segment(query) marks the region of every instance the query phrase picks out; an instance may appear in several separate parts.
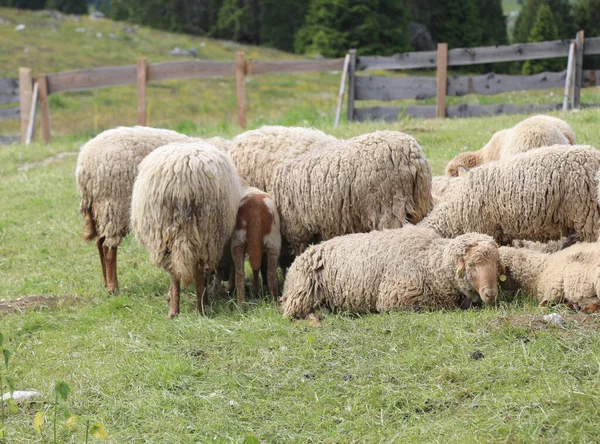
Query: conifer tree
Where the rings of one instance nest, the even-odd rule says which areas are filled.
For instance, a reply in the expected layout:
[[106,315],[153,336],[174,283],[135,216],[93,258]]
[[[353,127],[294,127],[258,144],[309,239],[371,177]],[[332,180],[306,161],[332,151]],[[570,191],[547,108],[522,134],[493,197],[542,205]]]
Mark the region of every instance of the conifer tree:
[[[538,42],[554,40],[558,39],[558,30],[555,24],[553,14],[548,5],[541,5],[538,9],[537,15],[529,37],[529,42]],[[560,71],[564,69],[564,65],[563,61],[555,59],[543,59],[539,60],[529,60],[523,65],[523,74],[535,74],[548,71]]]

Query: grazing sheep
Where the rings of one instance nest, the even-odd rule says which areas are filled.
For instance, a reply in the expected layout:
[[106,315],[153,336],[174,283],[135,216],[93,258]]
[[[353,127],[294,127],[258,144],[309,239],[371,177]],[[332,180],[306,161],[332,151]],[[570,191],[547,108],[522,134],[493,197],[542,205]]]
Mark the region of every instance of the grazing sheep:
[[[253,273],[253,282],[252,289],[254,294],[258,294],[258,281],[262,263],[263,253],[263,247],[266,251],[267,263],[267,277],[268,287],[272,297],[276,299],[278,295],[277,284],[277,266],[281,245],[280,222],[276,206],[268,194],[254,187],[248,187],[245,191],[238,209],[235,227],[231,240],[231,252],[235,269],[235,280],[237,291],[238,304],[243,304],[245,297],[245,282],[244,259],[247,252]],[[230,286],[233,279],[230,278]]]
[[[168,130],[137,126],[135,127],[120,127],[103,132],[89,141],[82,147],[77,161],[76,176],[78,190],[81,197],[80,212],[84,219],[83,239],[90,241],[96,237],[101,262],[103,284],[112,292],[118,292],[117,265],[117,251],[122,239],[129,232],[130,204],[131,194],[139,163],[151,152],[161,146],[174,142],[193,142],[199,140]],[[218,148],[226,149],[226,143],[222,138],[210,139]]]
[[537,148],[554,145],[575,145],[575,133],[568,124],[562,120],[551,116],[540,115],[523,120],[512,128],[496,132],[485,146],[478,151],[461,153],[449,162],[446,168],[446,176],[457,176],[483,164],[494,161],[504,159],[509,156],[521,153]]
[[432,202],[434,206],[448,199],[449,197],[454,191],[462,180],[462,177],[434,176],[432,178],[432,185],[431,189],[432,197]]
[[545,253],[554,253],[562,250],[578,242],[579,241],[578,236],[574,235],[570,235],[570,236],[562,238],[558,240],[546,242],[537,242],[525,240],[514,240],[512,243],[512,247],[519,248],[524,248]]
[[230,145],[229,151],[241,177],[245,179],[250,185],[262,190],[271,191],[269,186],[275,165],[288,158],[337,141],[335,137],[327,135],[319,130],[308,128],[273,126],[264,126],[256,130],[247,131],[234,138]]
[[356,313],[381,312],[398,309],[416,310],[449,309],[460,307],[466,298],[471,301],[478,301],[480,296],[485,303],[493,303],[497,297],[499,264],[498,247],[491,237],[475,233],[466,234],[453,239],[444,239],[431,230],[408,225],[400,229],[379,231],[341,236],[311,247],[296,259],[288,272],[284,286],[281,309],[285,317],[303,318],[321,307],[326,307],[334,311],[344,311]]
[[437,205],[421,225],[433,229],[446,238],[469,232],[478,232],[493,236],[499,244],[506,245],[517,239],[537,241],[556,240],[576,233],[582,241],[591,242],[597,240],[600,226],[600,216],[596,194],[597,180],[595,176],[600,167],[600,152],[589,146],[553,146],[538,149],[515,156],[504,161],[490,163],[470,171],[463,179],[447,201]]
[[152,263],[167,270],[171,276],[169,295],[170,310],[168,315],[171,319],[179,314],[180,284],[196,283],[197,311],[204,314],[204,288],[206,272],[215,272],[223,253],[224,247],[234,228],[238,206],[243,190],[234,166],[228,154],[205,142],[172,143],[157,149],[147,156],[139,165],[139,172],[133,188],[131,206],[131,224],[137,241],[147,249]]
[[587,311],[596,311],[600,306],[600,245],[596,243],[579,243],[554,253],[546,253],[525,248],[502,247],[499,249],[500,259],[508,278],[504,286],[522,288],[526,294],[537,299],[541,305],[560,303],[567,303],[574,307],[579,307]]
[[303,252],[307,245],[341,235],[390,228],[400,228],[405,222],[417,223],[431,210],[431,170],[421,148],[414,138],[403,133],[391,131],[378,131],[346,140],[340,140],[321,149],[315,149],[283,161],[277,165],[273,174],[271,193],[277,205],[281,219],[281,229],[284,242],[297,255]]

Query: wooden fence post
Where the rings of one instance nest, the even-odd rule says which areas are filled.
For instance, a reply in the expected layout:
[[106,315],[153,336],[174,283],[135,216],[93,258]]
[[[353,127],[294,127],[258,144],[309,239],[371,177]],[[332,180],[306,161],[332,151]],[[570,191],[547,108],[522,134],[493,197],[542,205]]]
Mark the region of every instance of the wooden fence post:
[[139,57],[137,64],[137,94],[138,98],[137,109],[137,125],[145,126],[147,121],[147,102],[146,95],[147,73],[147,57]]
[[446,115],[446,105],[447,83],[448,46],[447,48],[447,43],[439,43],[437,47],[437,89],[436,112],[437,118],[445,119]]
[[48,98],[48,92],[47,79],[45,74],[41,74],[38,78],[39,99],[40,107],[40,116],[42,127],[42,134],[44,143],[50,143],[51,139],[50,122],[50,118]]
[[575,83],[574,90],[572,107],[575,109],[579,109],[580,105],[581,91],[582,82],[583,78],[583,57],[585,37],[583,30],[580,30],[577,34],[575,42],[576,47],[575,66]]
[[569,52],[567,64],[563,102],[562,110],[564,111],[568,110],[569,106],[569,95],[571,88],[573,77],[573,67],[575,48],[575,43],[571,43],[569,47]]
[[245,56],[245,52],[236,52],[236,81],[237,103],[237,117],[239,126],[243,129],[246,129],[247,122],[246,117],[246,105],[245,82],[246,69]]
[[348,75],[348,92],[347,115],[347,121],[350,122],[354,120],[354,104],[355,100],[356,78],[356,49],[350,49],[349,52],[350,60],[349,58]]
[[21,138],[21,143],[26,144],[27,131],[29,120],[33,85],[32,76],[32,70],[29,68],[21,67],[19,70],[19,85],[20,107]]
[[334,128],[338,128],[341,115],[341,110],[343,102],[343,97],[345,90],[345,86],[350,57],[348,53],[344,58],[344,62],[343,66],[339,92],[338,95],[338,101],[337,105],[335,118],[334,123]]
[[25,145],[30,145],[33,139],[34,132],[35,128],[36,115],[37,111],[37,103],[39,92],[39,86],[36,81],[33,88],[33,92],[31,101],[30,112],[27,131]]

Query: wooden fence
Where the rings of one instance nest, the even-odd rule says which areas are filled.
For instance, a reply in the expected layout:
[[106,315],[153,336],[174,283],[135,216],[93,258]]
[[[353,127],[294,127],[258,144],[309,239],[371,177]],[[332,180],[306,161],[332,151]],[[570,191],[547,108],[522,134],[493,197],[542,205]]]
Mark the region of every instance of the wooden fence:
[[[493,95],[506,92],[568,87],[572,90],[572,107],[580,108],[580,87],[595,86],[598,71],[582,71],[583,55],[600,54],[600,38],[585,38],[581,30],[574,41],[557,41],[488,47],[447,49],[446,43],[438,44],[438,51],[403,53],[388,57],[357,57],[354,50],[350,50],[349,85],[347,111],[348,121],[361,121],[379,119],[394,121],[402,114],[422,118],[466,117],[490,115],[540,112],[561,109],[564,104],[532,104],[519,106],[511,104],[446,106],[446,96],[462,96],[470,94]],[[570,50],[569,67],[573,69],[557,73],[545,73],[529,76],[518,76],[489,74],[477,76],[447,76],[447,67],[504,62],[521,61],[569,56]],[[362,76],[355,74],[360,71],[379,70],[402,70],[417,68],[437,68],[437,77],[392,77]],[[436,105],[418,105],[402,107],[382,106],[356,109],[355,102],[362,100],[374,100],[387,101],[405,99],[424,99],[436,96]]]
[[[87,90],[125,85],[137,85],[137,124],[146,125],[147,107],[146,87],[148,82],[182,79],[224,77],[236,77],[237,111],[238,122],[244,129],[246,125],[245,77],[251,75],[286,73],[339,71],[343,68],[344,59],[305,60],[281,61],[274,62],[246,60],[243,52],[238,52],[235,62],[221,62],[196,60],[148,64],[145,57],[138,59],[137,65],[105,67],[39,75],[36,82],[32,82],[30,73],[29,79],[21,77],[20,85],[21,103],[20,112],[22,136],[24,142],[27,137],[27,131],[35,117],[36,100],[34,92],[39,88],[39,101],[40,117],[44,142],[48,143],[51,139],[50,118],[48,99],[50,95],[63,92]],[[21,72],[28,69],[31,74],[30,68],[21,68]]]
[[[4,79],[0,79],[0,105],[17,104],[19,103],[19,92],[18,81],[15,79],[6,78]],[[12,107],[4,107],[0,108],[0,121],[10,119],[18,119],[20,115],[20,111],[19,106],[14,106]],[[20,137],[18,136],[12,136],[0,135],[0,144],[12,143],[18,141]]]

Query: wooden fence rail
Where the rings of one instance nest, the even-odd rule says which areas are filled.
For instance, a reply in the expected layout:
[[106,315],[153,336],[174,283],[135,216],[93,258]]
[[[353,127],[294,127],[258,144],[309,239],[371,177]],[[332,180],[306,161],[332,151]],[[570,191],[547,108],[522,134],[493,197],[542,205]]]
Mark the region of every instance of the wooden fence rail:
[[[572,41],[557,41],[488,47],[447,49],[445,44],[438,44],[438,51],[403,53],[388,57],[356,57],[351,70],[348,110],[348,119],[361,121],[374,119],[395,120],[401,115],[426,118],[442,117],[465,117],[549,111],[562,108],[562,104],[548,104],[519,106],[508,104],[482,106],[476,105],[461,105],[446,107],[446,96],[463,96],[468,94],[493,95],[507,92],[537,90],[566,87],[567,93],[571,87],[566,71],[556,73],[548,72],[530,76],[489,74],[476,76],[447,76],[447,67],[503,62],[520,61],[568,56]],[[579,107],[580,88],[596,85],[598,71],[582,71],[583,55],[600,54],[600,38],[585,38],[581,30],[575,40],[576,65],[574,74],[573,107]],[[359,76],[355,72],[379,69],[398,70],[415,68],[437,68],[437,77],[403,77]],[[388,101],[406,99],[421,100],[436,97],[437,106],[424,106],[355,108],[355,101],[368,100]]]

